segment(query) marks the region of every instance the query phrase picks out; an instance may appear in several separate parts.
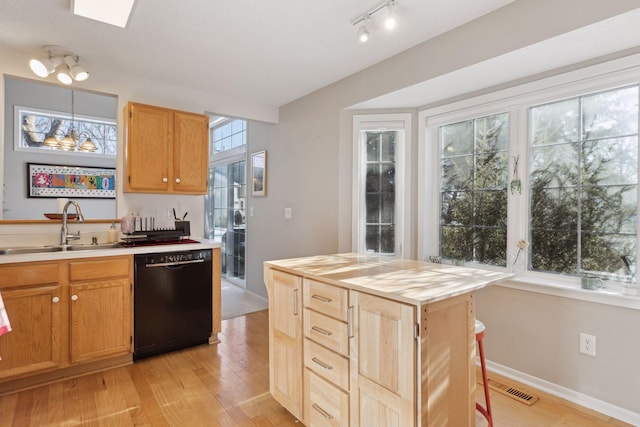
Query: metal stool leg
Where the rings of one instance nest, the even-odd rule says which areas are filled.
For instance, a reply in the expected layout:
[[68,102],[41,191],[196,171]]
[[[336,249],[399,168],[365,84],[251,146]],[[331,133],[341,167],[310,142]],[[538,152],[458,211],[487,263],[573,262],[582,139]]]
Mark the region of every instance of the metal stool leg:
[[485,401],[486,408],[476,402],[476,408],[487,420],[489,424],[489,427],[493,427],[492,412],[490,400],[489,387],[487,377],[483,341],[485,328],[483,324],[476,320],[476,339],[477,347],[479,352],[483,382]]

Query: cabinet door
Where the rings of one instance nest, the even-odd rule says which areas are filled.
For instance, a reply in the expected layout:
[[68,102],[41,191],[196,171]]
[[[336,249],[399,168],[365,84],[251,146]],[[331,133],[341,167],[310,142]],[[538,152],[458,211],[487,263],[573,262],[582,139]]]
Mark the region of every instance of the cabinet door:
[[170,187],[169,162],[172,121],[172,111],[168,109],[136,103],[128,103],[127,134],[126,165],[127,175],[125,179],[125,191],[134,192],[166,192]]
[[351,397],[352,425],[365,427],[388,426],[415,426],[416,376],[416,342],[414,337],[415,317],[415,307],[408,305],[353,291],[350,295],[354,309],[352,351],[352,388]]
[[88,361],[131,352],[131,295],[130,282],[128,278],[121,278],[101,281],[70,284],[71,359],[72,363]]
[[208,140],[209,118],[205,115],[175,111],[173,126],[174,131],[173,146],[173,175],[171,185],[174,193],[204,194],[207,188],[208,168]]
[[60,299],[62,288],[58,285],[50,285],[27,288],[2,289],[2,295],[10,322],[13,330],[0,338],[0,379],[19,376],[57,368],[61,362],[61,354],[60,335],[62,307],[63,303]]
[[266,274],[269,297],[270,363],[270,390],[275,399],[279,402],[297,418],[302,419],[302,377],[303,373],[302,364],[302,348],[303,344],[302,329],[302,317],[301,278],[290,274],[267,269]]

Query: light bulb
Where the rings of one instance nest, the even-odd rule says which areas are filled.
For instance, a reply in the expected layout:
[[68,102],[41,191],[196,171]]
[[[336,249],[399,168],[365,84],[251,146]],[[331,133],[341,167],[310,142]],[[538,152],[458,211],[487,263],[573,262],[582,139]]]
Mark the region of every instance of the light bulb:
[[358,32],[358,40],[363,43],[367,42],[369,38],[369,31],[365,24],[364,26],[363,24],[359,29]]
[[396,21],[394,17],[390,15],[385,21],[385,28],[389,30],[390,30],[394,29],[396,25]]
[[62,71],[57,74],[57,76],[58,80],[62,83],[66,85],[70,85],[73,81],[72,77],[70,75],[63,71]]

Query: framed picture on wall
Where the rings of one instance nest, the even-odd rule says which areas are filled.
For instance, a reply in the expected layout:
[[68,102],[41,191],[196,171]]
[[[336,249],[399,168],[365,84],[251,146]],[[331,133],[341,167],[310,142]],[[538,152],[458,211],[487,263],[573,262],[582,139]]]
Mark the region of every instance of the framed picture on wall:
[[31,198],[37,197],[60,198],[70,197],[77,198],[107,198],[116,199],[116,169],[82,166],[73,166],[27,163],[27,196]]
[[265,150],[251,154],[251,174],[252,180],[251,184],[252,192],[252,196],[257,197],[265,197],[267,193],[266,191],[267,187],[267,153]]

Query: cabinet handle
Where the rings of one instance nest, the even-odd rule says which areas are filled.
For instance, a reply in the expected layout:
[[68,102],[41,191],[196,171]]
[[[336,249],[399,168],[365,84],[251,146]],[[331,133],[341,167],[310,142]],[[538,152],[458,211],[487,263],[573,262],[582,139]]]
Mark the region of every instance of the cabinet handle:
[[317,300],[325,303],[329,303],[332,302],[332,299],[318,295],[315,294],[311,296],[312,299],[316,299]]
[[316,326],[312,326],[311,329],[319,333],[327,336],[331,336],[332,334],[332,332],[326,330]]
[[348,338],[353,338],[353,327],[352,323],[353,311],[353,306],[349,306],[347,314],[347,318]]
[[78,300],[78,295],[75,295],[75,294],[71,296],[71,300],[74,301]]
[[175,181],[175,182],[179,184],[181,182],[180,178],[176,178]]
[[312,361],[324,368],[328,370],[332,370],[333,368],[332,366],[328,365],[315,357],[314,358],[313,356]]
[[293,296],[293,315],[298,315],[297,298],[298,289],[294,289],[292,294]]
[[168,182],[168,178],[167,177],[163,177],[162,180],[163,183],[167,183]]
[[53,303],[58,303],[60,299],[58,298],[60,297],[55,296],[57,297],[53,297],[52,300]]
[[333,416],[324,410],[318,405],[314,403],[312,406],[313,408],[314,409],[320,413],[324,418],[329,419],[333,419]]

